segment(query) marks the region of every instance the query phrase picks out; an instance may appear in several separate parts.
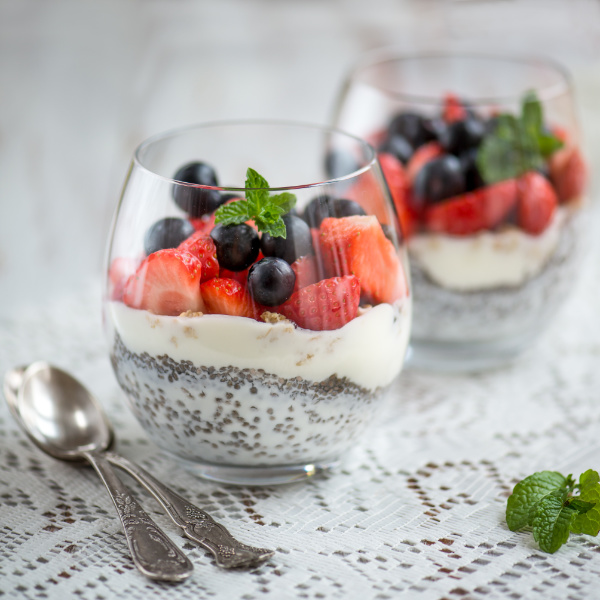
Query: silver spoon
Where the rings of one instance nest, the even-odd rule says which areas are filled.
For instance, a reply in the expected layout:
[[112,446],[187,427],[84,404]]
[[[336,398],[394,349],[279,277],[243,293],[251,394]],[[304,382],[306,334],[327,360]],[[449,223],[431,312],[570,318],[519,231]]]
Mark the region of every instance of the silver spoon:
[[[23,367],[12,369],[5,375],[4,390],[8,405],[15,419],[42,449],[47,450],[31,432],[23,419],[20,390],[24,387],[25,376],[34,366],[39,365],[40,372],[60,375],[60,383],[76,390],[81,403],[86,409],[88,419],[104,432],[102,442],[98,449],[109,462],[125,471],[133,477],[151,493],[175,523],[182,528],[186,536],[208,550],[214,555],[217,565],[224,568],[235,568],[252,567],[268,559],[274,554],[271,550],[249,546],[236,540],[223,525],[217,522],[207,513],[189,502],[160,482],[139,466],[112,452],[106,451],[114,438],[111,427],[100,406],[84,386],[71,376],[57,368],[44,363],[37,363],[27,368]],[[65,393],[59,389],[52,389],[53,394]]]
[[[142,574],[154,580],[177,582],[185,579],[193,573],[193,566],[187,557],[154,522],[138,503],[130,491],[116,475],[108,461],[101,453],[112,441],[112,433],[98,405],[64,372],[52,369],[45,363],[34,363],[23,372],[15,403],[8,402],[10,406],[18,411],[18,421],[39,447],[53,457],[64,460],[85,460],[92,465],[105,485],[119,515],[133,561]],[[7,380],[6,387],[17,379],[14,373]]]

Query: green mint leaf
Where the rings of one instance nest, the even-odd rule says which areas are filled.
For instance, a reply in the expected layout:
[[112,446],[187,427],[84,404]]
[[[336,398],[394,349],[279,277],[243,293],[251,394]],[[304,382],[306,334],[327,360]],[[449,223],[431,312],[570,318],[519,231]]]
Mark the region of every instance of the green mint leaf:
[[295,206],[296,202],[296,196],[288,192],[284,192],[279,194],[270,196],[269,200],[274,204],[282,211],[281,214],[286,214]]
[[565,503],[564,495],[561,490],[548,495],[541,500],[537,505],[535,516],[532,523],[534,539],[538,542],[541,550],[550,553],[556,552],[567,540],[569,536],[572,521],[577,513],[576,509]]
[[479,171],[485,182],[489,184],[511,178],[518,177],[528,171],[538,169],[544,166],[546,159],[554,152],[562,146],[562,142],[551,133],[544,129],[542,106],[534,92],[529,92],[523,99],[520,117],[506,113],[498,116],[496,127],[484,137],[478,151],[476,160]]
[[507,500],[506,521],[510,531],[515,531],[532,524],[537,513],[538,505],[543,499],[563,490],[566,497],[567,491],[567,479],[558,472],[546,471],[533,473],[515,485],[511,496]]
[[261,191],[266,191],[269,185],[265,178],[252,168],[247,168],[246,179],[245,185],[246,189],[253,188],[257,189]]
[[250,219],[248,208],[248,202],[244,200],[240,200],[220,206],[215,213],[215,223],[222,223],[224,226],[241,224]]
[[600,532],[600,476],[596,471],[588,470],[580,476],[578,487],[580,491],[579,500],[588,503],[595,505],[587,511],[579,514],[574,518],[571,524],[571,530],[575,533],[582,533],[595,536]]
[[580,497],[575,497],[567,499],[567,505],[574,509],[580,515],[585,514],[597,504],[593,502],[586,502],[580,499]]
[[263,232],[269,234],[273,237],[281,237],[286,238],[286,227],[284,221],[280,218],[274,222],[266,223]]

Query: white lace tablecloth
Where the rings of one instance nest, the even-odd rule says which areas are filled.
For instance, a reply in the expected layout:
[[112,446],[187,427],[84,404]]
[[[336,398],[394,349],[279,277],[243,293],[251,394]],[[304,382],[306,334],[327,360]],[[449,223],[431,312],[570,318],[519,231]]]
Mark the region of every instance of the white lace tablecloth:
[[100,322],[99,295],[95,288],[3,323],[0,329],[0,370],[43,358],[73,372],[101,398],[116,428],[121,453],[136,460],[197,505],[207,509],[243,541],[278,550],[272,560],[252,571],[229,572],[218,569],[209,555],[184,538],[151,498],[132,483],[150,514],[185,551],[196,567],[193,577],[179,585],[150,583],[133,568],[112,504],[94,471],[50,459],[28,442],[11,418],[5,403],[0,403],[0,595],[6,598],[151,599],[276,599],[299,598],[346,599],[465,599],[523,598],[530,600],[599,598],[600,592],[600,539],[575,534],[554,556],[539,551],[530,533],[510,533],[504,521],[506,497],[518,479],[542,468],[577,473],[600,466],[600,285],[596,262],[591,260],[572,298],[533,351],[510,367],[474,376],[445,376],[405,371],[395,386],[392,410],[352,454],[340,470],[326,477],[286,486],[248,489],[214,484],[178,469],[149,441],[125,405],[110,367]]

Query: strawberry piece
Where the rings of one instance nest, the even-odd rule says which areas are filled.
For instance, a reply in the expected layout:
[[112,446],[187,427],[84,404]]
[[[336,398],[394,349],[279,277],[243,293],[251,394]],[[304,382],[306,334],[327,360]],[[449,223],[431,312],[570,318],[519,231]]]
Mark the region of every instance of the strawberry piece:
[[357,277],[351,275],[340,277],[336,277],[323,280],[298,290],[283,304],[278,307],[279,312],[302,328],[318,331],[338,329],[356,317],[360,300],[360,285]]
[[123,294],[123,302],[132,308],[143,309],[161,315],[178,315],[186,311],[203,311],[204,307],[200,290],[200,283],[202,268],[201,262],[197,258],[186,252],[182,252],[176,249],[164,249],[150,254],[140,265],[135,274],[128,279]]
[[428,162],[442,155],[443,154],[443,150],[440,144],[434,141],[424,144],[417,149],[409,161],[406,170],[409,182],[412,183],[420,169]]
[[260,315],[265,309],[253,301],[249,293],[243,285],[233,279],[220,277],[211,279],[201,284],[200,288],[207,312],[210,314],[220,314],[258,319]]
[[201,283],[219,275],[219,264],[216,255],[216,247],[212,238],[201,230],[198,230],[179,245],[177,250],[188,252],[200,260],[202,264],[202,274]]
[[295,291],[313,284],[320,280],[318,269],[317,259],[313,256],[306,255],[299,258],[290,265],[296,276],[294,291]]
[[450,123],[463,120],[467,117],[467,112],[463,104],[455,94],[451,93],[447,93],[444,98],[444,104],[442,112],[442,117],[446,123]]
[[394,246],[386,237],[377,219],[373,216],[353,216],[341,218],[325,218],[320,226],[320,244],[328,271],[340,276],[345,275],[355,275],[359,280],[362,292],[375,304],[384,302],[391,303],[408,294],[408,287],[402,264]]
[[122,300],[125,286],[130,276],[134,274],[138,265],[138,261],[136,259],[125,257],[116,257],[111,263],[108,271],[109,293],[111,300]]
[[424,215],[424,222],[427,229],[431,231],[446,233],[453,235],[470,235],[484,230],[491,229],[502,223],[511,212],[517,201],[518,196],[517,183],[514,179],[509,179],[449,199],[427,208]]
[[561,202],[566,202],[580,197],[583,193],[586,187],[587,181],[587,167],[584,159],[579,149],[574,146],[567,146],[559,150],[553,154],[549,162],[550,170],[550,176],[556,190],[558,198]]
[[190,218],[189,220],[192,225],[197,232],[201,232],[205,235],[209,235],[211,230],[215,227],[215,216],[213,212],[212,214],[206,215],[196,218]]
[[531,234],[537,235],[543,232],[551,222],[558,204],[558,199],[555,191],[551,184],[544,176],[537,172],[528,172],[519,178],[518,184],[519,194],[519,200],[517,212],[517,222],[522,229]]
[[391,193],[398,217],[402,233],[407,238],[413,234],[416,228],[416,224],[417,216],[409,201],[410,185],[406,171],[401,162],[392,155],[385,153],[380,153],[378,157],[383,173]]

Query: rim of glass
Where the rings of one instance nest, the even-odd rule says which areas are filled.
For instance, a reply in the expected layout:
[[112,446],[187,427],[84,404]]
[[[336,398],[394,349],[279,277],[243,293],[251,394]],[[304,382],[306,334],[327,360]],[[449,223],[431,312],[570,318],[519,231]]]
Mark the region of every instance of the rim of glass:
[[[245,192],[249,190],[258,190],[281,191],[305,189],[319,187],[349,180],[354,178],[370,170],[377,162],[377,154],[375,148],[363,139],[338,128],[330,126],[296,121],[271,119],[233,119],[229,120],[218,120],[179,127],[161,132],[147,138],[136,147],[133,156],[133,163],[144,171],[157,178],[175,185],[187,187],[225,192]],[[140,156],[144,149],[157,142],[176,137],[195,130],[223,127],[240,126],[257,126],[292,127],[300,129],[312,129],[320,132],[340,135],[353,140],[366,150],[366,164],[346,175],[321,181],[282,187],[252,188],[225,186],[209,186],[184,182],[158,174],[144,165]]]
[[[410,53],[404,52],[391,46],[375,49],[368,53],[352,67],[347,77],[347,85],[351,84],[352,80],[360,78],[360,73],[369,68],[386,63],[419,60],[443,59],[452,60],[462,59],[471,60],[483,60],[517,64],[527,64],[531,66],[543,66],[558,75],[561,80],[547,86],[533,88],[540,100],[550,100],[566,93],[570,93],[572,89],[572,78],[566,67],[548,56],[531,54],[525,55],[498,54],[482,52],[434,51]],[[444,101],[437,97],[399,92],[386,88],[376,87],[390,97],[409,102],[440,106]],[[500,104],[514,101],[520,97],[516,95],[469,97],[469,104],[474,105]]]

